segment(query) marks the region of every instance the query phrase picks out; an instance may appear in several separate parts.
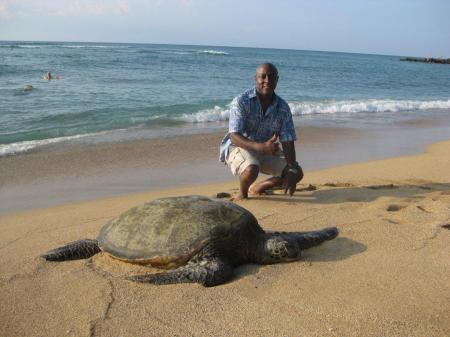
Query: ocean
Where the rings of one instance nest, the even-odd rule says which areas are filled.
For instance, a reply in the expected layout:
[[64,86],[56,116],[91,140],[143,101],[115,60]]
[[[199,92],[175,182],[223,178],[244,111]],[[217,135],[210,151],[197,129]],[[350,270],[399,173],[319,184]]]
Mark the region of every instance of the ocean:
[[[376,128],[410,118],[450,113],[450,65],[402,62],[399,56],[390,56],[312,51],[202,46],[57,42],[22,42],[0,41],[0,156],[18,154],[52,144],[79,142],[87,143],[120,141],[129,139],[173,136],[183,134],[215,131],[226,127],[229,114],[228,105],[234,97],[252,86],[256,66],[263,62],[272,62],[278,67],[280,76],[277,93],[289,103],[297,125],[338,126],[365,128]],[[54,75],[51,81],[44,80],[43,75],[49,71]]]

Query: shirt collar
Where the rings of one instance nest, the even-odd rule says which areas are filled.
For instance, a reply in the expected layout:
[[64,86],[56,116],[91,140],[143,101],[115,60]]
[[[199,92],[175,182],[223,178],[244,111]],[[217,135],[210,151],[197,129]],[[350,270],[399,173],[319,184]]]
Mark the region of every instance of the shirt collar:
[[[253,87],[250,91],[248,95],[250,99],[257,97],[256,88],[257,87]],[[273,101],[271,105],[274,104],[272,105],[278,106],[279,102],[279,99],[275,92],[274,93],[274,97]]]

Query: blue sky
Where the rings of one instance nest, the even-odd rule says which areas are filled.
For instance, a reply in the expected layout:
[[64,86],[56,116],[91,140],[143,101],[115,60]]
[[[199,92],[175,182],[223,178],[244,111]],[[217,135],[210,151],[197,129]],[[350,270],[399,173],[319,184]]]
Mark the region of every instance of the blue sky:
[[184,44],[280,48],[402,55],[444,57],[450,57],[450,0],[280,0],[276,1],[254,0],[75,0],[0,0],[0,40],[55,41],[124,42]]

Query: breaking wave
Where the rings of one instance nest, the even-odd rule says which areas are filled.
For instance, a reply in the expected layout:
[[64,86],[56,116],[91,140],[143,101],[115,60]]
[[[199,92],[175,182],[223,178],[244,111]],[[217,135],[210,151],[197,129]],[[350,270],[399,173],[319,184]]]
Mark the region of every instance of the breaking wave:
[[[390,112],[411,111],[435,109],[450,109],[450,100],[417,101],[411,100],[379,100],[372,99],[368,100],[357,100],[310,102],[293,102],[289,104],[293,115],[296,116],[320,114],[355,113],[371,113]],[[225,121],[229,119],[229,107],[223,107],[215,106],[214,108],[201,110],[193,114],[184,114],[178,119],[185,122],[196,123]]]
[[198,52],[202,54],[217,55],[231,55],[227,52],[218,50],[203,50],[201,51]]
[[450,100],[417,101],[413,100],[381,100],[371,99],[357,101],[347,100],[343,101],[315,102],[305,102],[291,103],[290,106],[293,115],[329,114],[342,113],[358,113],[362,112],[366,113],[411,111],[435,109],[450,109]]
[[[368,100],[355,100],[333,101],[309,102],[292,102],[289,104],[293,115],[296,116],[320,114],[359,113],[373,113],[409,111],[436,109],[450,109],[450,100],[414,101],[416,100],[379,100],[372,99]],[[191,114],[186,113],[181,115],[175,116],[166,115],[162,116],[154,116],[150,118],[144,118],[146,127],[152,127],[155,121],[161,124],[160,119],[166,120],[166,124],[170,126],[170,121],[174,122],[191,123],[206,123],[223,122],[229,120],[230,110],[228,105],[223,107],[217,106],[207,109],[203,109]],[[10,155],[25,152],[35,148],[47,145],[103,134],[108,131],[102,132],[76,135],[70,136],[28,141],[16,142],[8,144],[0,144],[0,156]],[[132,123],[129,127],[137,127],[136,123]]]
[[229,108],[224,108],[217,106],[213,107],[215,108],[209,109],[205,109],[197,112],[193,114],[184,114],[177,118],[181,121],[191,123],[197,123],[214,122],[227,121],[229,118]]
[[0,144],[0,156],[11,155],[26,152],[35,148],[47,145],[83,138],[97,135],[104,134],[104,132],[101,132],[93,134],[84,134],[71,136],[52,138],[48,139],[27,141],[18,142],[7,144]]

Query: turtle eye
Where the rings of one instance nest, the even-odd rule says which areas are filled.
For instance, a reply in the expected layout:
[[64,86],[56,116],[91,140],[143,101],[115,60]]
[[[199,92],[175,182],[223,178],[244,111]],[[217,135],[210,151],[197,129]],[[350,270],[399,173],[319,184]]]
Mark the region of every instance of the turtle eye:
[[288,239],[280,236],[269,239],[266,244],[267,252],[273,262],[272,263],[297,260],[299,257],[299,251],[295,243]]

